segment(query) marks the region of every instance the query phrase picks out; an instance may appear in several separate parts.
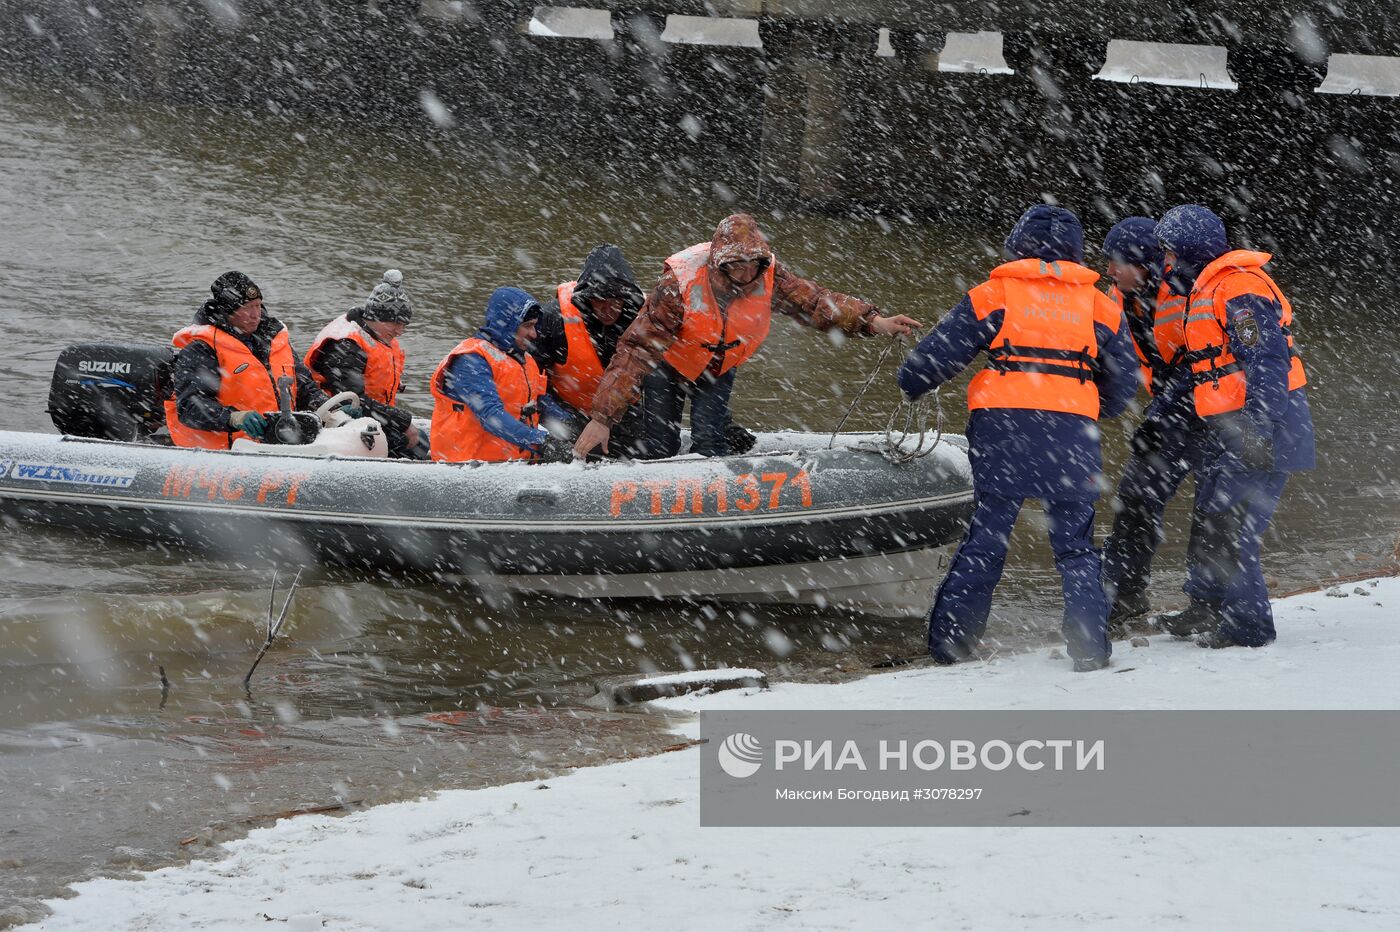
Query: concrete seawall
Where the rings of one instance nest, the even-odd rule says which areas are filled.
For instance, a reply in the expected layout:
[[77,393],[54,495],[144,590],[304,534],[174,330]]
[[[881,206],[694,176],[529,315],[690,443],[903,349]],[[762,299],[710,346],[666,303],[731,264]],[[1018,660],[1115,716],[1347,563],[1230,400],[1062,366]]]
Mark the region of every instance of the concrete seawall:
[[[492,140],[515,151],[630,165],[657,183],[688,187],[745,203],[843,210],[854,207],[937,217],[1008,218],[1042,192],[1076,208],[1116,216],[1195,199],[1220,208],[1249,242],[1277,248],[1306,248],[1329,217],[1361,231],[1393,222],[1400,174],[1400,103],[1391,96],[1316,94],[1334,53],[1395,51],[1397,27],[1388,15],[1287,14],[1252,0],[1201,6],[1154,5],[1150,21],[1124,3],[1055,7],[1033,3],[999,4],[994,17],[981,4],[814,0],[643,3],[593,0],[595,39],[549,35],[551,18],[588,16],[518,3],[312,0],[294,5],[266,0],[100,0],[90,5],[15,0],[0,9],[0,70],[103,85],[133,96],[214,104],[245,120],[324,114],[399,124],[426,138]],[[1112,38],[1216,44],[1228,59],[1228,81],[1202,76],[1197,86],[1102,80]],[[958,72],[938,69],[949,31],[1001,28],[1004,68]],[[678,15],[707,16],[707,11],[750,19],[737,46],[676,41]]]

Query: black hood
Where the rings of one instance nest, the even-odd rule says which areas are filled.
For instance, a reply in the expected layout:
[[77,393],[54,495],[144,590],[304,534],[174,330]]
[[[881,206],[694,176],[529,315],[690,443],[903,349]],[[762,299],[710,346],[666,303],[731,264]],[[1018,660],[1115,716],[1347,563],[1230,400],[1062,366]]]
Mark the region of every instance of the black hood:
[[[594,248],[585,259],[573,293],[573,302],[583,314],[585,323],[603,365],[607,365],[615,352],[617,341],[636,317],[644,301],[644,295],[637,283],[632,268],[617,245],[605,244]],[[591,298],[620,298],[624,303],[623,311],[615,323],[605,326],[594,318],[587,303]]]
[[623,317],[618,323],[625,327],[641,308],[644,298],[643,292],[638,285],[632,268],[618,246],[607,244],[594,248],[588,255],[577,278],[574,293],[574,303],[587,313],[587,308],[579,302],[595,298],[620,298],[624,303]]

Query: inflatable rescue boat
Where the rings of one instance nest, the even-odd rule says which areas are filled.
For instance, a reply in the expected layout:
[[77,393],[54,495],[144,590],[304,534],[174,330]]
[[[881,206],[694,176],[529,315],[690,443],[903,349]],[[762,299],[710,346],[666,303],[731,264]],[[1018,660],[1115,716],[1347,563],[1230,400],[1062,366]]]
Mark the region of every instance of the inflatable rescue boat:
[[501,463],[450,464],[387,459],[378,422],[323,409],[315,438],[290,445],[238,441],[227,452],[178,448],[158,443],[162,369],[169,362],[166,348],[92,343],[66,350],[55,373],[49,411],[63,435],[0,431],[0,516],[10,521],[159,543],[233,563],[329,564],[430,574],[434,578],[575,597],[666,598],[794,602],[896,612],[924,606],[951,545],[959,539],[972,509],[970,471],[963,437],[944,436],[922,457],[891,456],[883,434],[763,433],[744,455],[708,458],[686,454],[669,460],[555,464]]

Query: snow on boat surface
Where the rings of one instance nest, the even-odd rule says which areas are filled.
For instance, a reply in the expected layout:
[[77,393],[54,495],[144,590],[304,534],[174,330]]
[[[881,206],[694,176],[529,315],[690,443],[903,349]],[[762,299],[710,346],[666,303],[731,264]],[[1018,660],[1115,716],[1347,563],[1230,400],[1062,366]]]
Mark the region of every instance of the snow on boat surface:
[[945,436],[927,457],[898,465],[872,449],[884,435],[840,434],[829,450],[830,434],[787,432],[761,434],[754,450],[740,456],[587,464],[441,464],[369,458],[307,457],[265,448],[257,452],[195,450],[64,436],[0,431],[0,517],[6,520],[161,543],[235,563],[318,563],[427,573],[438,579],[579,598],[674,598],[801,603],[898,613],[922,609],[972,511],[970,471],[963,437]]

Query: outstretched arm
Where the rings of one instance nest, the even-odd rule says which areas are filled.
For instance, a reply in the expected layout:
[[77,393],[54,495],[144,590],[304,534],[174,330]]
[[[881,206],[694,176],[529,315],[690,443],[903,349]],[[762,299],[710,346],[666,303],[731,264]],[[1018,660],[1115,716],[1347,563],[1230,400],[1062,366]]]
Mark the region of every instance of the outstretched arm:
[[678,283],[673,273],[668,270],[647,299],[641,311],[619,340],[617,348],[595,392],[591,412],[592,420],[605,427],[617,424],[637,399],[641,380],[658,365],[679,336],[684,315]]
[[964,369],[989,345],[1001,326],[1002,312],[996,310],[980,320],[976,317],[970,297],[966,296],[941,320],[936,328],[923,339],[907,357],[896,374],[899,387],[910,399],[916,399],[954,377]]
[[822,332],[838,327],[848,334],[855,336],[890,335],[907,335],[921,324],[905,315],[882,316],[877,306],[858,298],[830,290],[810,280],[799,277],[775,259],[774,270],[774,309]]

